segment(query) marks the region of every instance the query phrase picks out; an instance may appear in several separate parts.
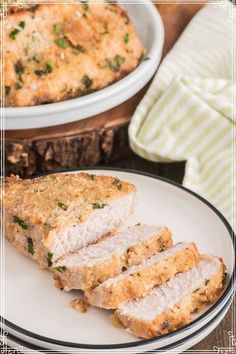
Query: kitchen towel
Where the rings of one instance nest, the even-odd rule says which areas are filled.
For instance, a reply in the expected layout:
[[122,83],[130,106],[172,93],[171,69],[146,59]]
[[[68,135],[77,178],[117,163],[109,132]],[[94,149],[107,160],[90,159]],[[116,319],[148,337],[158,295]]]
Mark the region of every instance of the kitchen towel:
[[164,59],[148,91],[134,113],[129,128],[130,145],[134,152],[146,159],[157,162],[186,161],[186,165],[183,185],[204,197],[220,210],[231,224],[235,226],[235,161],[235,134],[236,112],[235,99],[236,85],[233,70],[236,43],[233,43],[233,14],[235,17],[235,7],[230,3],[224,1],[218,4],[208,4],[196,14],[173,48]]

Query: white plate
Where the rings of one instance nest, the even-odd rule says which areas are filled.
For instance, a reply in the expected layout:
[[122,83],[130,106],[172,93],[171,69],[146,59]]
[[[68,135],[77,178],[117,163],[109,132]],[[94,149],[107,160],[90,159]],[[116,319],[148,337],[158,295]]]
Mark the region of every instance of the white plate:
[[[230,307],[231,301],[229,301],[224,307],[207,325],[203,326],[197,331],[192,335],[182,339],[175,343],[164,348],[155,350],[155,353],[174,353],[176,354],[181,353],[186,350],[197,344],[213,331],[219,324],[222,321]],[[12,348],[22,352],[27,353],[32,352],[33,354],[45,352],[43,353],[50,353],[45,348],[33,345],[20,339],[16,337],[9,331],[5,339],[7,342],[6,344]],[[122,354],[130,354],[135,352],[133,351],[122,349],[122,351],[115,352]],[[73,353],[86,353],[86,351],[79,349],[79,352],[74,348]],[[209,348],[209,350],[213,350],[215,348]],[[109,351],[109,354],[112,354],[112,351]]]
[[30,107],[10,108],[5,108],[5,129],[9,130],[14,129],[27,129],[45,127],[57,125],[79,120],[98,114],[114,107],[125,101],[143,88],[155,73],[161,58],[164,39],[164,33],[162,20],[157,10],[150,0],[145,0],[145,3],[140,0],[130,0],[127,5],[125,0],[123,5],[127,10],[135,26],[143,45],[146,49],[149,60],[143,62],[131,73],[122,79],[106,88],[100,90],[94,93],[81,97],[68,100],[61,102]]
[[145,175],[132,172],[113,170],[91,170],[91,173],[112,175],[135,184],[138,190],[138,203],[135,215],[129,220],[129,224],[140,222],[151,224],[167,224],[173,233],[174,242],[185,241],[195,241],[201,252],[214,254],[223,257],[231,277],[224,293],[218,301],[189,325],[182,329],[155,339],[143,341],[137,339],[122,329],[115,328],[110,321],[111,312],[90,308],[86,314],[79,314],[68,307],[69,301],[76,297],[76,292],[64,293],[54,287],[51,273],[39,269],[36,264],[26,257],[18,253],[10,244],[6,243],[5,312],[4,316],[8,322],[6,323],[9,328],[28,337],[31,343],[47,342],[47,347],[55,348],[59,346],[68,347],[72,346],[88,348],[91,354],[93,349],[99,348],[108,349],[122,347],[142,351],[155,349],[171,343],[197,330],[206,323],[221,310],[232,294],[233,284],[232,274],[235,267],[235,253],[232,240],[233,234],[231,228],[221,214],[215,210],[212,206],[193,193],[174,183]]

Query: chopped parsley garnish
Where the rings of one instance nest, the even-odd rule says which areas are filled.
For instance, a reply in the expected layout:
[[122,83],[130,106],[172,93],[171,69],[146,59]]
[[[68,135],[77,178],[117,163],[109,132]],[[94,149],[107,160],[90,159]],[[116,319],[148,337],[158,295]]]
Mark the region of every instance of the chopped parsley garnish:
[[23,87],[23,83],[19,81],[17,81],[15,85],[16,90],[17,89],[21,89]]
[[59,266],[55,268],[55,270],[61,273],[65,271],[67,268],[66,266]]
[[168,320],[164,320],[161,324],[160,327],[163,329],[167,329],[169,326],[169,324]]
[[50,60],[49,59],[46,63],[46,69],[48,73],[51,73],[53,70],[52,64]]
[[128,44],[129,40],[129,33],[126,33],[124,36],[124,43],[127,44]]
[[37,69],[35,70],[35,74],[40,77],[41,76],[46,75],[52,72],[53,70],[52,64],[50,60],[48,60],[45,64],[45,69]]
[[59,38],[55,40],[55,43],[60,47],[64,49],[66,49],[68,47],[68,43],[66,39],[62,38]]
[[205,286],[207,286],[209,284],[210,280],[208,279],[206,279],[205,282]]
[[9,86],[5,86],[5,95],[9,95],[11,90],[11,87]]
[[22,76],[25,70],[21,60],[18,60],[14,65],[15,72],[18,80],[15,85],[16,90],[17,89],[21,89],[23,86],[23,81]]
[[49,252],[48,251],[47,259],[48,267],[51,267],[52,265],[52,261],[53,253]]
[[22,219],[16,215],[14,215],[13,218],[13,223],[15,223],[19,225],[22,229],[27,230],[28,228],[27,224]]
[[22,29],[16,28],[12,31],[10,32],[9,37],[14,40],[15,40],[17,35],[21,30],[25,28],[25,21],[20,21],[20,24],[19,22],[18,27],[19,27]]
[[62,30],[60,24],[59,23],[55,23],[53,27],[54,27],[54,30],[55,32],[58,36],[62,34]]
[[58,207],[64,210],[65,212],[68,208],[64,203],[60,202],[58,202]]
[[92,203],[93,209],[102,209],[106,206],[109,205],[104,203],[94,202],[96,203]]
[[163,240],[162,237],[159,237],[157,240],[159,247],[161,251],[165,250],[165,245]]
[[28,252],[33,255],[34,255],[34,252],[33,241],[31,237],[29,237],[27,238]]
[[122,64],[124,63],[125,59],[125,58],[119,55],[116,55],[114,58],[110,59],[106,59],[107,66],[114,72],[119,72],[120,69]]
[[122,185],[121,181],[117,178],[116,177],[112,184],[116,186],[118,190],[121,190],[122,189]]
[[16,74],[18,74],[20,77],[24,72],[24,67],[21,61],[22,60],[18,60],[15,64],[14,66]]
[[93,82],[94,81],[90,78],[89,77],[88,75],[84,75],[81,80],[83,84],[86,88],[90,88]]

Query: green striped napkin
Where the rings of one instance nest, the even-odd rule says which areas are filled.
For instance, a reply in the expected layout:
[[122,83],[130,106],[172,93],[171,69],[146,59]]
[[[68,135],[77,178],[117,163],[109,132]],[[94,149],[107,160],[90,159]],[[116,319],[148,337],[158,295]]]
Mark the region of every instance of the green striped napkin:
[[171,51],[164,59],[147,93],[137,108],[131,122],[129,129],[129,136],[132,149],[139,155],[149,160],[160,162],[181,161],[186,160],[186,166],[183,184],[207,199],[223,213],[231,223],[235,222],[235,193],[233,193],[233,175],[235,177],[235,162],[233,165],[233,145],[236,108],[233,104],[233,92],[236,88],[232,75],[232,23],[230,19],[230,12],[236,9],[229,3],[224,2],[219,5],[208,4],[195,16]]

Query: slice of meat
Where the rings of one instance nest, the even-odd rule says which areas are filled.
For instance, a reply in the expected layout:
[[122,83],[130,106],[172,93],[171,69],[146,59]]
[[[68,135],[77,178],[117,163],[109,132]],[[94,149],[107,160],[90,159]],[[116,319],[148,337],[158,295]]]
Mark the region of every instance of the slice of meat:
[[148,295],[128,302],[120,307],[115,314],[126,329],[137,337],[145,338],[149,338],[173,331],[190,322],[192,317],[191,314],[198,311],[210,303],[214,302],[219,296],[223,289],[225,276],[225,267],[222,260],[216,257],[210,256],[204,256],[197,265],[185,272],[177,275],[166,283],[156,287],[150,291]]
[[[133,185],[110,176],[97,176],[85,173],[75,174],[53,174],[29,180],[22,180],[16,176],[12,176],[6,179],[5,194],[3,202],[6,216],[5,231],[6,238],[20,251],[34,259],[43,267],[49,267],[59,258],[97,241],[106,235],[114,233],[118,227],[134,211],[136,196],[136,190]],[[58,271],[64,271],[63,266]]]
[[187,243],[183,242],[175,245],[175,246],[167,250],[153,256],[139,265],[130,267],[124,272],[116,277],[110,278],[94,289],[89,289],[85,291],[85,295],[89,303],[92,305],[108,309],[113,309],[118,307],[131,299],[139,297],[143,295],[156,285],[161,284],[173,277],[177,273],[186,271],[197,263],[200,257],[197,249],[194,243]]
[[172,246],[172,238],[171,233],[167,227],[155,226],[150,226],[138,224],[121,232],[113,236],[98,243],[82,249],[76,253],[63,258],[54,264],[55,269],[63,267],[66,269],[63,273],[55,272],[56,283],[66,291],[73,289],[81,289],[94,288],[107,279],[119,274],[125,270],[130,266],[139,264],[157,252],[162,251]]
[[18,11],[12,6],[8,16],[8,20],[4,28],[4,42],[5,46],[4,55],[5,100],[6,106],[17,107],[30,106],[60,101],[94,92],[107,86],[127,75],[137,67],[143,55],[144,50],[133,25],[126,12],[122,6],[105,2],[91,3],[50,4],[26,5]]

